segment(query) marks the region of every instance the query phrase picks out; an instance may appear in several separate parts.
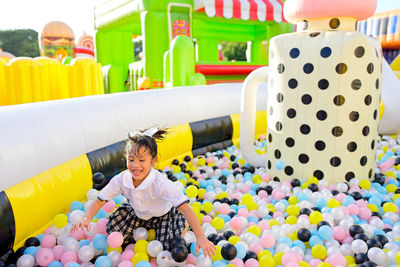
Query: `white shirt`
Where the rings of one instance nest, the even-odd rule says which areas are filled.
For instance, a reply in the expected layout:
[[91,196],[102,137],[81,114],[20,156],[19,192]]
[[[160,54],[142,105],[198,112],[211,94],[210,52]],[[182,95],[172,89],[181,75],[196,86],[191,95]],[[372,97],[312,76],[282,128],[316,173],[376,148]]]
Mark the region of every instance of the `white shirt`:
[[173,206],[177,208],[185,202],[189,201],[188,197],[183,194],[179,187],[175,185],[172,181],[168,179],[166,175],[152,168],[149,174],[137,188],[133,185],[131,173],[127,170],[126,170],[113,177],[110,181],[99,193],[98,198],[103,201],[111,200],[122,193],[126,198],[130,200],[130,204],[133,208],[137,216],[142,219],[147,220],[153,217],[158,217],[166,214]]

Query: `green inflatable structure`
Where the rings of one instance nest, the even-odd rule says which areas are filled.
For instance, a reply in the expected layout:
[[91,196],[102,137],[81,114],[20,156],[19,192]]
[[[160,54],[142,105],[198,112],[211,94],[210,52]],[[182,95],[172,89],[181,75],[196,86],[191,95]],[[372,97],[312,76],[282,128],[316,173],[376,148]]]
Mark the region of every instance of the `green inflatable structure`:
[[[283,2],[279,0],[266,0],[260,1],[248,0],[109,0],[100,3],[95,6],[96,47],[97,59],[103,66],[103,73],[105,80],[105,89],[108,93],[177,86],[210,84],[214,83],[242,81],[252,70],[268,64],[268,42],[270,38],[280,34],[292,31],[292,25],[285,22],[282,14]],[[247,42],[247,61],[229,62],[219,61],[219,43],[222,41]],[[134,43],[132,39],[136,36],[141,36],[143,44],[143,56],[140,61],[134,62]]]

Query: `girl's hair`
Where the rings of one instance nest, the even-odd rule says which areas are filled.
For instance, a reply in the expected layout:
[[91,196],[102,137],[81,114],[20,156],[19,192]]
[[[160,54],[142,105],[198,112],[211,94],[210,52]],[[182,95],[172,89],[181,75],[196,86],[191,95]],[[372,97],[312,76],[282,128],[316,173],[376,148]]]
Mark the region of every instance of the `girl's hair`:
[[126,146],[126,153],[127,157],[131,151],[135,156],[139,155],[139,152],[142,147],[146,148],[150,154],[153,159],[158,155],[158,150],[156,140],[164,140],[165,136],[163,136],[167,133],[167,129],[163,129],[159,128],[159,129],[154,128],[154,134],[150,135],[145,132],[151,129],[142,130],[138,132],[128,132],[128,140]]

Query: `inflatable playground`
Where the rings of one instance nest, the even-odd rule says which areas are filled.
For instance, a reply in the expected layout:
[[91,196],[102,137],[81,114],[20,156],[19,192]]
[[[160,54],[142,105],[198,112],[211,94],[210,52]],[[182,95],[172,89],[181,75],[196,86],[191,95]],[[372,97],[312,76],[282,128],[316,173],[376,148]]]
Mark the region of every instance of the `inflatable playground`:
[[[374,15],[376,0],[343,0],[331,5],[330,1],[294,0],[236,1],[127,1],[107,0],[95,5],[96,59],[68,54],[82,52],[65,45],[70,35],[47,39],[51,54],[38,58],[16,58],[0,61],[0,148],[0,222],[0,265],[21,267],[40,266],[188,266],[236,266],[323,267],[348,266],[355,267],[396,266],[400,264],[400,171],[399,146],[400,59],[393,56],[400,47],[399,11]],[[155,127],[169,127],[166,139],[158,144],[159,151],[157,168],[185,193],[208,239],[216,245],[216,255],[210,258],[196,252],[196,239],[190,228],[180,240],[179,250],[168,251],[156,245],[155,229],[136,229],[134,243],[122,248],[120,239],[106,233],[106,224],[111,213],[128,200],[122,194],[110,201],[91,219],[91,231],[71,232],[72,225],[79,222],[102,188],[117,174],[127,168],[124,152],[128,132]],[[219,60],[218,42],[222,40],[247,42],[247,62],[228,62]],[[143,40],[143,59],[134,63],[134,36]]]

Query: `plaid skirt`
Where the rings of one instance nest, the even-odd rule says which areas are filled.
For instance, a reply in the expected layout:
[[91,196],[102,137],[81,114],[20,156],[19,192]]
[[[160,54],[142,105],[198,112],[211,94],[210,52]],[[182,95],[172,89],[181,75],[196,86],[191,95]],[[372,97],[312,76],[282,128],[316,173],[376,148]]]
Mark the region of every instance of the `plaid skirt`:
[[156,239],[160,241],[163,245],[164,250],[170,250],[170,242],[176,237],[180,236],[184,230],[186,221],[183,215],[173,206],[170,211],[164,215],[159,217],[153,217],[148,220],[143,220],[136,215],[131,205],[127,203],[122,203],[110,216],[106,228],[107,233],[115,232],[119,232],[123,235],[124,239],[123,247],[131,243],[135,243],[133,236],[134,230],[139,227],[142,227],[148,230],[151,229],[155,229],[156,235]]

